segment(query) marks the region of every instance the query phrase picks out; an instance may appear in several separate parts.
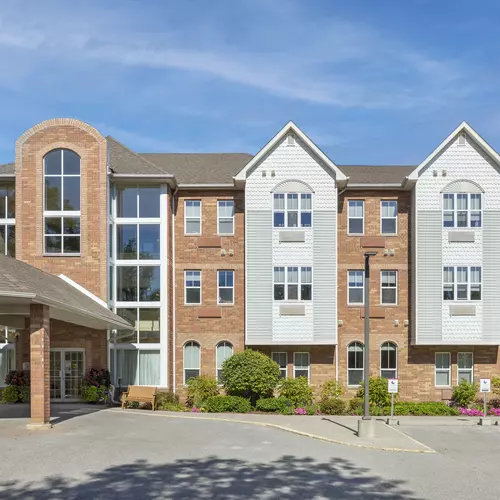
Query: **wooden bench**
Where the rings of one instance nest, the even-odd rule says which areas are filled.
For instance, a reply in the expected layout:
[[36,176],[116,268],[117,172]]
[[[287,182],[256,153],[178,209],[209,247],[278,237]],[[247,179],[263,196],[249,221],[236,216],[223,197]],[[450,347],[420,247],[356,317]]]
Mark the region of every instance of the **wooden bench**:
[[126,402],[151,403],[153,412],[156,410],[157,400],[157,387],[135,386],[129,386],[128,391],[122,394],[122,409],[125,408]]

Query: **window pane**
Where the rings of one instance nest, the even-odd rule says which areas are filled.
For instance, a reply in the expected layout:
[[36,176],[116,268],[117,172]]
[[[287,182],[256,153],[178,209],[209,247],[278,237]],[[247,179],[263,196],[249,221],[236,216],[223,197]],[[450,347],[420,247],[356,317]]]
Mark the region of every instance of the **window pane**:
[[121,317],[130,323],[134,328],[134,332],[124,331],[120,331],[118,339],[119,343],[138,343],[137,332],[138,327],[137,316],[137,308],[117,308],[117,315]]
[[395,234],[396,232],[396,219],[382,219],[382,233],[387,234]]
[[230,303],[234,302],[233,301],[233,289],[231,288],[219,288],[219,304]]
[[477,284],[478,285],[471,285],[471,295],[470,299],[473,300],[481,300],[481,285]]
[[160,309],[158,308],[151,309],[147,308],[139,308],[139,343],[160,343]]
[[137,301],[137,266],[117,266],[117,301]]
[[312,300],[312,285],[308,284],[302,285],[301,286],[301,300]]
[[298,208],[298,194],[288,194],[287,197],[287,209],[290,210],[297,210]]
[[63,220],[63,234],[70,235],[79,235],[80,233],[80,217],[64,217]]
[[189,304],[199,304],[201,301],[201,292],[200,288],[186,288],[186,303]]
[[137,187],[124,187],[116,186],[117,196],[117,217],[137,217]]
[[301,282],[305,284],[306,283],[312,283],[312,268],[310,267],[302,267],[301,270]]
[[160,352],[157,350],[139,350],[139,385],[145,385],[158,386],[160,382]]
[[454,227],[454,212],[444,212],[443,217],[443,221],[444,227]]
[[63,249],[64,253],[80,253],[80,236],[64,236],[63,241]]
[[443,281],[446,283],[453,283],[454,281],[454,268],[452,267],[444,267],[443,274]]
[[61,177],[45,177],[45,210],[61,210]]
[[160,259],[160,225],[155,224],[153,225],[144,225],[139,225],[139,242],[140,246],[139,253],[139,259],[143,260],[152,259]]
[[349,303],[352,304],[362,304],[363,302],[363,289],[361,288],[350,288],[349,291]]
[[468,271],[467,267],[457,267],[457,271],[456,269],[457,275],[457,282],[460,283],[466,283],[468,279],[467,277],[468,273]]
[[448,369],[450,366],[450,357],[448,353],[437,353],[436,356],[436,368],[439,369]]
[[6,218],[7,214],[6,209],[6,207],[7,185],[3,184],[0,184],[0,218],[2,219]]
[[46,237],[45,240],[45,253],[61,253],[62,249],[62,238],[59,236],[55,237],[53,236],[51,237]]
[[232,356],[232,352],[233,350],[231,344],[227,343],[228,342],[224,342],[219,344],[218,343],[216,350],[216,358],[217,368],[220,369],[222,368],[222,365],[225,360]]
[[349,219],[348,230],[350,234],[362,234],[363,232],[363,219]]
[[457,227],[467,227],[467,212],[465,212],[459,211],[461,212],[457,212]]
[[467,285],[465,284],[460,284],[458,285],[457,286],[457,299],[460,300],[466,300],[468,299],[467,292]]
[[[7,185],[7,217],[10,218],[14,218],[15,216],[15,186],[13,185]],[[0,203],[1,205],[1,200]]]
[[446,300],[454,300],[454,289],[453,285],[444,285],[443,292],[443,299]]
[[458,368],[461,369],[472,369],[473,365],[473,357],[472,353],[458,353]]
[[457,210],[467,210],[468,206],[468,198],[467,194],[457,194]]
[[117,234],[117,259],[137,259],[137,226],[134,224],[120,224],[116,226]]
[[45,166],[45,175],[61,175],[62,171],[62,155],[61,150],[54,150],[46,155],[44,160]]
[[397,201],[382,201],[382,217],[390,217],[395,218],[397,214]]
[[444,210],[453,210],[454,208],[454,198],[453,194],[444,194],[443,201],[443,206]]
[[289,283],[298,283],[298,267],[288,267],[287,272],[287,278]]
[[381,377],[386,378],[396,378],[396,370],[381,370]]
[[356,217],[360,218],[363,217],[364,211],[364,204],[363,200],[351,200],[350,202],[349,200],[348,211],[348,217]]
[[139,301],[160,301],[160,266],[139,266]]
[[13,225],[8,225],[7,228],[7,250],[9,256],[15,257],[15,226]]
[[279,364],[280,368],[286,368],[287,366],[287,357],[286,353],[272,353],[272,360]]
[[274,227],[284,227],[285,216],[284,212],[274,212],[274,224],[273,222]]
[[218,211],[219,218],[232,218],[234,215],[234,202],[230,200],[222,200],[218,202],[218,207],[219,213]]
[[396,304],[396,289],[394,288],[383,288],[382,291],[382,303],[385,304]]
[[284,283],[285,279],[285,268],[283,267],[275,267],[274,270],[274,282],[277,283]]
[[201,232],[201,224],[200,220],[196,220],[190,219],[192,220],[187,219],[189,220],[186,220],[186,234],[200,234]]
[[62,234],[61,217],[56,217],[52,218],[50,217],[46,217],[45,220],[45,234],[49,235],[54,234]]
[[198,200],[186,200],[185,203],[186,214],[186,218],[199,218],[201,215],[201,202]]
[[138,350],[121,349],[117,349],[117,376],[121,378],[121,386],[136,385],[139,383],[137,370],[138,364]]
[[66,175],[80,175],[80,158],[75,152],[68,150],[63,150],[63,166],[64,164],[63,173]]
[[222,234],[233,234],[234,230],[233,229],[233,219],[220,219],[219,222],[219,233]]
[[471,194],[470,197],[470,202],[471,200],[470,206],[471,210],[481,210],[481,194]]
[[354,386],[355,385],[360,385],[363,379],[363,370],[348,370],[348,385]]
[[285,207],[284,196],[284,194],[274,194],[274,210],[278,210],[283,211]]
[[449,372],[436,372],[436,385],[439,386],[448,386],[450,385],[449,380]]
[[298,227],[298,212],[289,212],[291,211],[287,212],[287,217],[288,227]]
[[298,285],[294,284],[290,285],[290,283],[287,288],[288,290],[288,300],[298,300]]
[[199,271],[186,271],[185,276],[186,286],[192,287],[195,286],[199,287],[201,284],[201,272]]
[[185,345],[184,350],[184,369],[199,369],[200,365],[200,346],[194,342],[190,342]]
[[139,186],[139,217],[144,218],[160,217],[160,186]]
[[458,382],[459,384],[462,380],[466,380],[468,383],[472,383],[472,373],[469,371],[458,371]]
[[274,287],[274,300],[284,300],[284,296],[285,286],[284,284],[275,284]]
[[312,225],[312,213],[310,212],[302,212],[301,215],[301,226],[304,227],[311,227]]
[[294,358],[294,363],[295,367],[301,367],[301,368],[310,366],[309,365],[309,357],[308,353],[295,353]]
[[482,222],[481,221],[481,212],[471,212],[470,217],[471,227],[481,227]]
[[481,281],[481,267],[476,267],[476,266],[470,268],[471,278],[471,282],[474,283],[480,283]]
[[69,211],[76,211],[80,210],[80,177],[63,177],[64,187],[64,210]]

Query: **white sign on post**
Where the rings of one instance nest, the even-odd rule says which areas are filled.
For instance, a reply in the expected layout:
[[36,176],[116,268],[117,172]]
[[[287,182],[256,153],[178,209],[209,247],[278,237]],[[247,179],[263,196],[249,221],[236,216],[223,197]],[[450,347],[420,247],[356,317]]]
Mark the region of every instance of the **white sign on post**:
[[480,392],[485,393],[489,393],[491,390],[491,386],[490,379],[480,379]]
[[388,379],[388,392],[392,394],[398,393],[398,379]]

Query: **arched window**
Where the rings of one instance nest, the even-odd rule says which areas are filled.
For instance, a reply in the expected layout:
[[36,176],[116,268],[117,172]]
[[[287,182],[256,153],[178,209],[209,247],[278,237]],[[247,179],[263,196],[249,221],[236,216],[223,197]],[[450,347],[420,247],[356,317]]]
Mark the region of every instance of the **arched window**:
[[186,384],[189,379],[193,377],[198,377],[200,374],[200,346],[197,342],[191,341],[184,344],[184,357],[183,361],[184,369],[184,384]]
[[479,185],[472,181],[466,180],[459,180],[449,183],[443,190],[443,227],[458,228],[462,227],[473,228],[482,226],[483,194],[483,190]]
[[381,349],[380,353],[381,357],[380,366],[380,371],[381,377],[388,378],[397,378],[397,345],[392,342],[386,342],[381,345]]
[[223,341],[218,343],[216,347],[216,358],[217,380],[221,383],[222,381],[222,365],[224,361],[233,355],[233,345],[229,342]]
[[81,192],[80,179],[80,157],[73,151],[66,149],[57,149],[48,153],[44,158],[44,252],[48,254],[80,254],[80,196]]
[[356,386],[360,385],[363,379],[364,371],[364,345],[360,342],[352,342],[348,347],[348,386]]

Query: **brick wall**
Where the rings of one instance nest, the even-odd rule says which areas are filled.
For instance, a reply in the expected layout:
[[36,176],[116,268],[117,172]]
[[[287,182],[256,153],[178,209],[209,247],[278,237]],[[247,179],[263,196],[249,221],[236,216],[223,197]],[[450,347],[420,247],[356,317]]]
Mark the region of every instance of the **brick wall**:
[[[233,344],[234,352],[243,350],[244,344],[244,193],[240,191],[183,191],[178,192],[176,203],[175,226],[175,281],[176,289],[175,298],[176,316],[175,327],[176,361],[175,365],[177,390],[183,394],[183,347],[186,342],[192,340],[198,342],[201,347],[201,374],[216,376],[216,344],[221,341],[228,341]],[[234,199],[235,209],[234,236],[222,236],[220,248],[199,248],[200,238],[217,236],[217,200]],[[202,201],[202,236],[184,236],[184,202],[188,199],[197,199]],[[202,305],[184,305],[184,270],[202,270]],[[217,306],[217,270],[234,270],[234,305]],[[220,307],[221,318],[199,318],[200,308]],[[221,256],[221,249],[226,249],[226,256]],[[229,249],[233,249],[233,256],[229,255]]]

